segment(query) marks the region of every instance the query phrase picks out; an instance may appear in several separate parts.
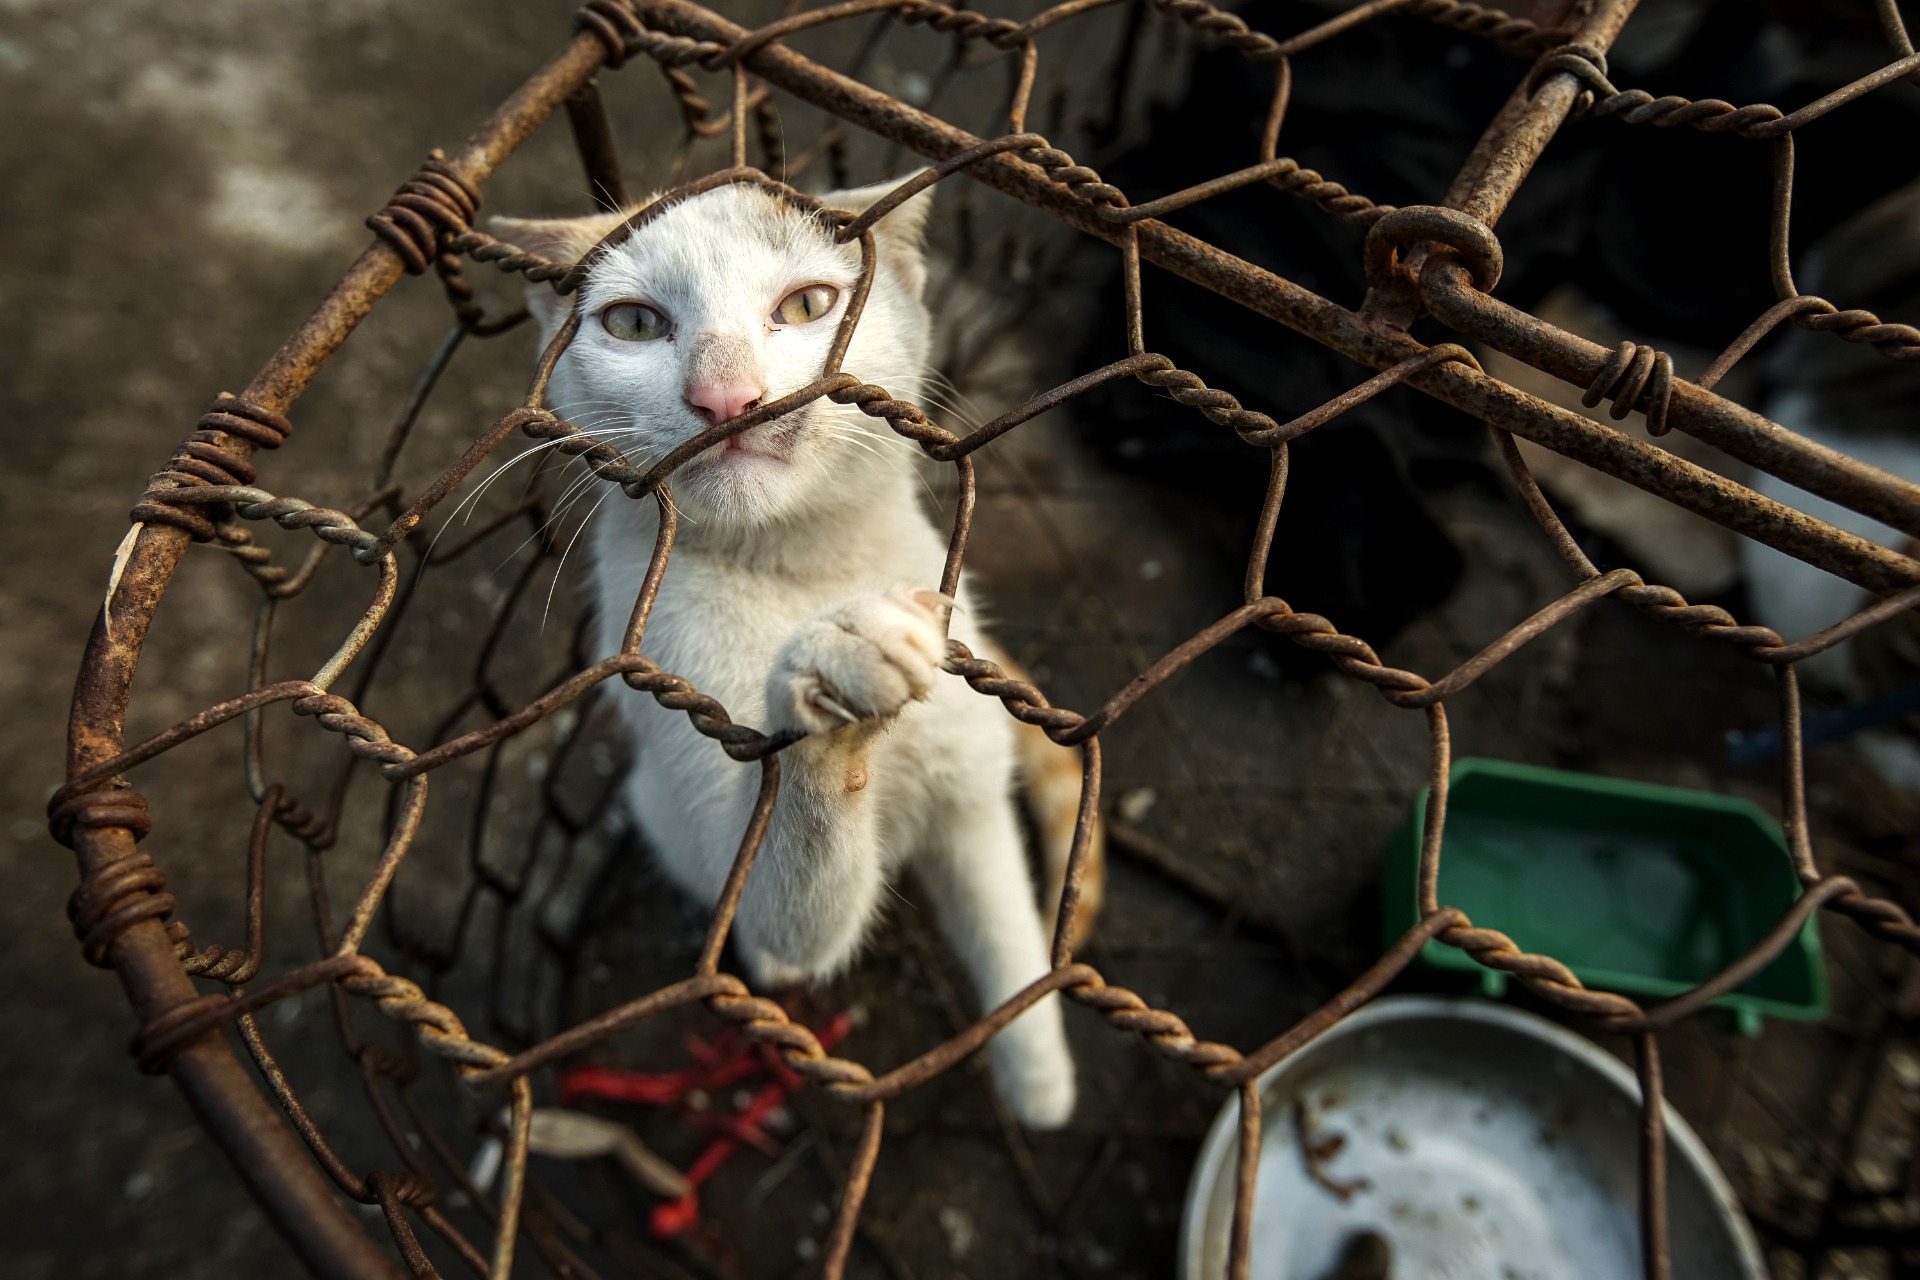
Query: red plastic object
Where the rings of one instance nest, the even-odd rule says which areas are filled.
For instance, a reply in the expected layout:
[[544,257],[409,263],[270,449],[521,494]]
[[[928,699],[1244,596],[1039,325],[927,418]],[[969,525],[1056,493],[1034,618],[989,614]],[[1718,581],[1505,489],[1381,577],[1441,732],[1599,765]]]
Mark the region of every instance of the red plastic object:
[[[782,1145],[762,1128],[763,1124],[803,1081],[770,1047],[754,1043],[731,1027],[712,1044],[689,1034],[685,1044],[695,1064],[673,1072],[651,1073],[585,1065],[562,1071],[559,1082],[563,1106],[586,1098],[628,1104],[679,1107],[683,1120],[719,1132],[686,1171],[689,1189],[681,1198],[655,1206],[649,1220],[651,1235],[667,1240],[699,1227],[698,1188],[744,1145],[777,1156]],[[689,1106],[688,1097],[697,1092],[716,1099],[727,1088],[759,1081],[759,1085],[744,1106],[732,1114]],[[852,1029],[851,1016],[841,1012],[813,1031],[822,1048],[830,1050]]]

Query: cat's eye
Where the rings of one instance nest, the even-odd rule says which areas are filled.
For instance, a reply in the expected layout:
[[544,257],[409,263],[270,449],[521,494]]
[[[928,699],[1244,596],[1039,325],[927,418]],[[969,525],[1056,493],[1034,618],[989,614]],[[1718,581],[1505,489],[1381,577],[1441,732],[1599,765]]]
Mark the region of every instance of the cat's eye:
[[815,284],[796,290],[783,299],[776,311],[775,318],[780,324],[799,325],[818,319],[831,311],[838,297],[838,290],[831,285]]
[[608,307],[601,312],[600,319],[607,332],[617,339],[636,342],[651,341],[665,336],[668,331],[667,319],[658,311],[647,305],[635,303],[619,303]]

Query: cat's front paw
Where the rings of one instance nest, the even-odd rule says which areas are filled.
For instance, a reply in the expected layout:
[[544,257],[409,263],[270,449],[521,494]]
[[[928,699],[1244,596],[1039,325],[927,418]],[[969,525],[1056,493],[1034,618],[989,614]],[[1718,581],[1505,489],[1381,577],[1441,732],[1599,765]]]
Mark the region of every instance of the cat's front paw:
[[767,687],[770,716],[774,729],[797,729],[808,734],[828,734],[847,725],[890,718],[912,701],[926,699],[939,672],[946,645],[941,616],[949,602],[934,592],[901,588],[890,592],[851,599],[821,614],[798,629],[779,650]]

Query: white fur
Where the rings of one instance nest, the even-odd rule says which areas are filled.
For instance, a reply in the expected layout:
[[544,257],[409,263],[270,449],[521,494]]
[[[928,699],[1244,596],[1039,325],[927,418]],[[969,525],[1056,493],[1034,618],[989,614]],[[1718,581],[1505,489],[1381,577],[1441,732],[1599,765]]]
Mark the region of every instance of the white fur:
[[[1048,970],[1045,940],[1014,811],[1013,725],[1002,708],[941,669],[938,582],[946,541],[920,507],[911,446],[859,410],[822,401],[742,435],[748,450],[709,450],[672,477],[680,530],[641,651],[722,702],[735,722],[808,734],[782,753],[778,801],[734,924],[734,940],[758,985],[825,980],[855,961],[899,871],[911,863],[985,1008],[996,1006]],[[691,381],[712,372],[717,349],[729,374],[754,376],[770,400],[816,380],[860,269],[858,246],[836,246],[820,224],[761,191],[730,185],[676,206],[597,262],[581,294],[582,325],[550,385],[550,406],[645,465],[709,425],[687,402]],[[747,824],[759,770],[732,761],[683,716],[615,683],[609,685],[636,746],[625,799],[669,876],[703,903],[716,901]],[[908,397],[920,387],[929,348],[919,238],[928,198],[915,198],[880,223],[881,267],[843,368]],[[1074,1105],[1075,1083],[1057,996],[1048,996],[994,1039],[989,1057],[999,1090],[1028,1126],[1064,1125]],[[656,507],[605,486],[590,534],[598,652],[616,653],[655,541]],[[613,224],[608,220],[502,224],[502,235],[534,250],[574,257]],[[606,305],[644,301],[670,318],[673,337],[639,344],[615,339],[596,318]],[[783,297],[816,282],[841,291],[825,318],[793,327],[773,320]],[[543,283],[528,293],[547,338],[565,317],[565,307]],[[964,588],[952,618],[952,633],[978,651],[983,642]],[[885,188],[828,196],[833,207],[860,209]]]

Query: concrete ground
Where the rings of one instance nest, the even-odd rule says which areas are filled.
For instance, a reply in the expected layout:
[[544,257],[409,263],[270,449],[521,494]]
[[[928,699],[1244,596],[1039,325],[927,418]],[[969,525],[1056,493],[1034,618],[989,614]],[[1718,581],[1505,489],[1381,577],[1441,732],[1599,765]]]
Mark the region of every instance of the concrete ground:
[[[16,423],[0,501],[14,543],[0,591],[8,642],[0,670],[0,899],[1,1081],[0,1237],[8,1276],[275,1276],[301,1273],[166,1082],[138,1076],[123,1049],[133,1025],[111,975],[85,966],[64,920],[73,863],[44,833],[43,803],[58,779],[69,685],[132,500],[217,389],[239,389],[366,241],[360,222],[431,147],[457,141],[565,34],[571,3],[281,4],[13,1],[0,9],[0,173],[7,177],[0,368]],[[1123,818],[1177,863],[1115,853],[1111,904],[1087,959],[1208,1037],[1253,1046],[1328,997],[1378,951],[1379,850],[1423,780],[1422,722],[1344,680],[1283,673],[1272,638],[1241,636],[1141,707],[1106,739],[1107,794]],[[1184,1182],[1220,1095],[1076,1009],[1071,1023],[1086,1102],[1067,1133],[1029,1139],[1005,1125],[979,1072],[961,1068],[894,1108],[853,1274],[1163,1276],[1172,1270]],[[617,756],[588,720],[560,804],[595,817],[575,845],[615,860],[562,872],[531,818],[556,740],[529,739],[491,784],[449,771],[380,954],[467,942],[438,991],[483,1035],[541,1034],[686,973],[698,927],[595,806]],[[1237,599],[1239,513],[1097,468],[1058,417],[1023,428],[984,455],[972,570],[987,587],[1005,644],[1059,704],[1086,710]],[[1754,1042],[1707,1018],[1668,1037],[1670,1096],[1727,1169],[1786,1277],[1805,1274],[1780,1246],[1831,1231],[1818,1210],[1835,1185],[1871,1194],[1911,1159],[1913,1039],[1897,1020],[1903,971],[1836,923],[1827,929],[1837,1013],[1822,1027],[1774,1023]],[[1621,611],[1594,610],[1500,668],[1454,709],[1455,751],[1700,786],[1775,804],[1767,775],[1724,765],[1724,732],[1767,722],[1773,693],[1764,671]],[[814,1094],[799,1098],[787,1153],[733,1160],[703,1200],[708,1234],[668,1247],[645,1239],[646,1199],[607,1164],[535,1163],[602,1273],[780,1276],[804,1269],[817,1250],[853,1115]],[[479,661],[512,707],[564,670],[576,604],[544,563],[522,586],[511,533],[424,581],[378,689],[384,720],[409,742],[490,718],[459,702]],[[432,284],[405,282],[299,406],[289,447],[263,461],[262,485],[328,505],[353,503],[446,314]],[[1070,332],[1107,261],[1013,222],[1009,277],[1058,270],[1036,304],[960,281],[946,298],[948,368],[987,416],[1068,373],[1069,345],[1022,336]],[[1497,487],[1473,482],[1434,490],[1429,505],[1468,563],[1454,598],[1395,638],[1387,660],[1435,676],[1561,589],[1554,559]],[[152,848],[200,941],[233,939],[246,812],[236,739],[215,736],[140,776],[157,818]],[[232,694],[243,678],[252,589],[235,566],[196,553],[170,589],[135,691],[134,737]],[[964,992],[907,887],[871,962],[816,999],[814,1012],[861,1011],[845,1052],[877,1066],[906,1060],[966,1018]],[[1839,757],[1814,757],[1816,823],[1831,865],[1913,899],[1914,808]],[[392,1167],[315,992],[262,1020],[275,1049],[354,1168]],[[410,446],[400,479],[414,488],[519,394],[530,347],[523,332],[457,358]],[[585,208],[562,130],[548,130],[487,191],[490,211],[561,212]],[[353,567],[331,562],[284,626],[274,664],[298,671],[360,598]],[[661,174],[670,150],[658,77],[629,74],[608,97],[632,170]],[[441,876],[464,882],[477,861],[533,868],[521,916],[483,902],[477,935],[462,935]],[[291,844],[269,885],[270,966],[312,955]],[[657,1069],[682,1063],[693,1022],[654,1024],[603,1046],[598,1061]],[[701,1142],[672,1117],[612,1109],[673,1160],[688,1161]],[[908,96],[929,91],[925,43],[873,63],[874,80]],[[334,762],[291,732],[269,740],[295,778],[326,778]],[[1861,1250],[1820,1274],[1893,1275],[1883,1239],[1853,1226]],[[379,812],[365,791],[335,884],[346,886]],[[477,654],[486,619],[516,600],[502,655]],[[856,150],[862,178],[906,168],[903,158]],[[1457,989],[1429,973],[1402,988]]]
[[[361,222],[433,146],[456,143],[567,33],[571,3],[70,4],[23,2],[0,8],[0,84],[8,122],[0,137],[6,267],[0,270],[0,379],[13,406],[12,461],[0,483],[13,542],[0,588],[6,635],[0,690],[8,731],[0,740],[3,1013],[0,1206],[6,1272],[17,1277],[301,1274],[167,1082],[138,1076],[124,1050],[133,1025],[112,975],[85,966],[65,923],[64,902],[74,883],[71,857],[46,836],[42,805],[59,778],[68,692],[132,499],[219,389],[239,389],[368,240]],[[226,695],[242,675],[226,642],[252,605],[232,565],[182,575],[181,625],[141,669],[142,731]],[[422,351],[418,344],[388,353],[372,337],[302,419],[325,420],[294,482],[316,501],[350,501],[344,460],[377,448]],[[203,864],[239,855],[230,830],[187,791],[156,801],[158,853],[190,922],[217,935],[232,931],[230,880]],[[561,151],[534,149],[494,208],[560,208],[577,185]],[[396,300],[429,348],[444,320],[437,300],[418,287]],[[490,405],[512,395],[517,374],[474,394]]]

